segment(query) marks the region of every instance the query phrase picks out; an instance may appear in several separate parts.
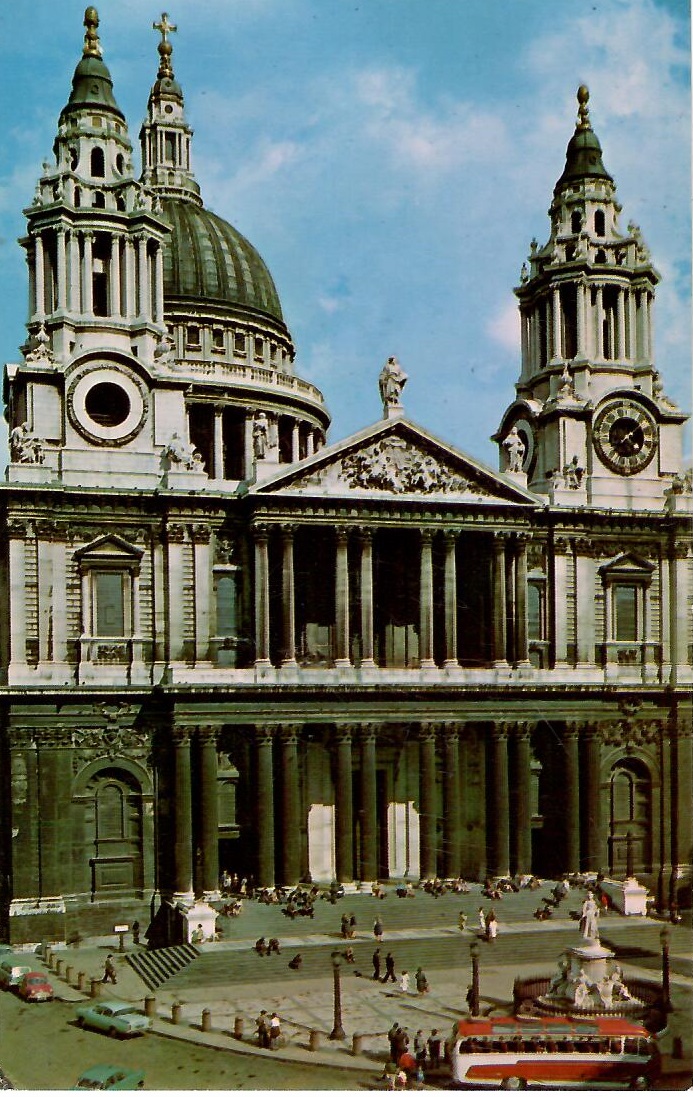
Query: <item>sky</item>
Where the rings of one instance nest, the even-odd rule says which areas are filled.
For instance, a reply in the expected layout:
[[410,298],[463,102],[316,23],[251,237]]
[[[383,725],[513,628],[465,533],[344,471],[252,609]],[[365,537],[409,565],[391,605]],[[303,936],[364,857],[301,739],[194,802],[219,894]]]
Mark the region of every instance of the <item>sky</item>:
[[[590,90],[590,116],[623,207],[622,223],[638,222],[662,279],[656,299],[655,354],[667,394],[689,411],[691,392],[690,319],[690,15],[685,0],[290,0],[169,0],[175,74],[184,90],[187,117],[194,129],[193,162],[206,206],[229,221],[255,245],[272,272],[297,350],[296,373],[321,387],[333,418],[331,443],[381,418],[377,377],[387,357],[396,354],[409,379],[403,396],[407,417],[473,456],[497,468],[497,447],[489,439],[514,396],[521,352],[514,292],[532,236],[545,243],[549,230],[547,211],[576,120],[576,87],[585,82]],[[84,1],[12,0],[0,6],[2,162],[0,166],[0,357],[17,362],[27,308],[26,265],[16,240],[25,231],[21,210],[30,203],[82,50]],[[160,0],[100,0],[100,33],[104,56],[139,159],[138,133],[156,71]]]

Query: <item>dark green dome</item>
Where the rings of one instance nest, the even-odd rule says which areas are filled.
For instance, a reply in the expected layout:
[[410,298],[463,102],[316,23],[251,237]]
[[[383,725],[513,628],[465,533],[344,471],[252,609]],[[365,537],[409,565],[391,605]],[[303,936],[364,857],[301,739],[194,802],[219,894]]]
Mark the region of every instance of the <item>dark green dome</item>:
[[162,212],[172,231],[166,242],[164,254],[164,293],[166,297],[187,297],[224,305],[241,305],[257,310],[283,322],[280,301],[270,272],[255,248],[231,225],[213,213],[186,199],[162,198]]
[[613,179],[607,171],[602,162],[602,149],[598,138],[591,126],[588,109],[589,91],[583,84],[578,90],[579,114],[576,129],[568,145],[564,170],[555,187],[554,194],[565,184],[585,178],[606,178],[613,183]]
[[124,123],[124,117],[114,98],[112,78],[107,67],[101,58],[91,55],[84,55],[77,66],[73,77],[71,94],[68,103],[63,109],[60,118],[61,123],[72,114],[85,110],[96,110],[114,115]]

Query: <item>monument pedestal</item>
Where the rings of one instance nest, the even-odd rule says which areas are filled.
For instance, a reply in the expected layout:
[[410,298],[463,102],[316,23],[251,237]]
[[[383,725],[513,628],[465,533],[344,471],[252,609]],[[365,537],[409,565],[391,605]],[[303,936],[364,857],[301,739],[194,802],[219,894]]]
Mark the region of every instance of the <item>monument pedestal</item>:
[[601,883],[601,888],[608,896],[611,904],[616,910],[625,915],[638,915],[645,916],[647,912],[647,888],[638,883],[636,877],[632,876],[622,881],[606,879]]
[[216,934],[216,920],[218,916],[218,912],[206,902],[197,901],[191,906],[186,908],[180,907],[184,920],[187,925],[186,936],[187,942],[194,944],[215,940]]
[[540,1013],[574,1017],[610,1014],[619,1016],[640,1015],[645,1006],[643,1002],[631,995],[624,983],[620,966],[615,960],[615,954],[601,945],[599,939],[594,939],[567,950],[559,962],[558,973],[552,978],[548,991],[535,1000],[535,1006]]

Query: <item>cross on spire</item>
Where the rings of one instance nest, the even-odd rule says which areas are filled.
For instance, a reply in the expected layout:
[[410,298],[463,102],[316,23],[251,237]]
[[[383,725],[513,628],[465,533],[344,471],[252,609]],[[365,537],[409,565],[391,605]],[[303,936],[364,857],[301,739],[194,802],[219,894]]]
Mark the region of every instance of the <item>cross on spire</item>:
[[167,34],[177,31],[177,26],[170,23],[168,13],[163,11],[160,23],[153,22],[153,29],[158,30],[161,34],[163,43],[167,43]]
[[173,24],[169,21],[168,13],[163,11],[160,22],[152,24],[153,28],[161,33],[161,40],[158,45],[158,50],[160,57],[160,62],[158,74],[158,78],[173,77],[173,72],[171,62],[171,57],[173,49],[172,45],[168,39],[169,34],[177,31],[177,26]]

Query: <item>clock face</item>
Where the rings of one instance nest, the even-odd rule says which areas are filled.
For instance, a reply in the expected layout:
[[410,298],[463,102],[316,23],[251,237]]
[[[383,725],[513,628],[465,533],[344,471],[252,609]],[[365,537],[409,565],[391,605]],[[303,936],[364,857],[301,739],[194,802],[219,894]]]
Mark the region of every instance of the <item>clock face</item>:
[[657,443],[657,427],[651,415],[640,405],[627,399],[611,401],[600,412],[595,421],[593,440],[596,451],[606,466],[623,475],[630,475],[639,472],[647,466],[655,454]]

